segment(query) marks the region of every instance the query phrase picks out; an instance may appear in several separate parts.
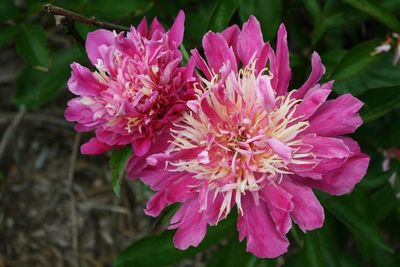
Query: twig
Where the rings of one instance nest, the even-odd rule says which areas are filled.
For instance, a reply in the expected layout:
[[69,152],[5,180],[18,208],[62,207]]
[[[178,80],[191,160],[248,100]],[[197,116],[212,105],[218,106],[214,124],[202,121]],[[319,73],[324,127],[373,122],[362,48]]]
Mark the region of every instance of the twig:
[[77,133],[75,137],[74,143],[70,159],[70,163],[68,173],[68,190],[70,198],[71,210],[72,232],[72,244],[74,259],[74,265],[79,267],[79,258],[78,227],[78,223],[76,205],[76,201],[75,196],[73,190],[74,176],[76,161],[77,156],[81,137],[81,133]]
[[[57,15],[62,16],[71,20],[80,22],[85,24],[92,25],[102,28],[119,31],[128,31],[129,29],[130,28],[126,27],[106,22],[102,21],[99,20],[94,17],[88,18],[71,11],[62,8],[51,4],[46,4],[43,6],[43,10],[54,15]],[[114,3],[117,4],[119,3]]]
[[85,46],[85,42],[81,35],[79,33],[76,29],[75,27],[75,23],[72,19],[66,18],[61,22],[65,25],[69,32],[77,42],[77,43],[83,47]]
[[0,161],[1,159],[7,146],[13,135],[13,133],[16,128],[20,122],[24,115],[26,111],[25,107],[22,107],[14,118],[11,123],[6,130],[3,135],[2,139],[0,143]]
[[[64,119],[62,119],[61,115],[55,114],[56,115],[51,114],[35,113],[30,112],[30,113],[24,115],[21,119],[21,120],[25,122],[30,121],[33,123],[42,123],[44,127],[50,125],[48,124],[53,124],[59,126],[67,128],[73,128],[73,124],[69,122],[68,122]],[[17,114],[12,112],[7,112],[9,113],[2,112],[0,115],[0,124],[4,123],[8,123],[10,121],[14,119]]]

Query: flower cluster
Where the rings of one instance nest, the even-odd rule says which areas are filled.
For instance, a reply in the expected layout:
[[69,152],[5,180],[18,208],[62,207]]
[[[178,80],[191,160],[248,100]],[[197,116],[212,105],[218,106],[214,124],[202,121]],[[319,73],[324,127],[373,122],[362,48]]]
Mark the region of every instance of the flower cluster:
[[184,22],[184,14],[181,10],[169,31],[165,33],[163,26],[155,18],[148,30],[146,19],[143,19],[137,28],[131,27],[129,32],[117,33],[101,29],[88,34],[86,44],[87,53],[91,63],[95,66],[97,71],[93,72],[77,63],[71,64],[72,72],[71,77],[68,82],[68,87],[71,92],[79,96],[71,100],[65,113],[66,120],[77,122],[76,131],[90,131],[95,130],[96,136],[82,146],[81,151],[85,154],[98,154],[108,150],[130,144],[138,157],[147,153],[156,140],[181,114],[186,108],[186,102],[194,97],[192,85],[194,65],[191,61],[185,68],[181,66],[182,56],[179,47],[183,40]]
[[[133,27],[126,37],[101,30],[89,35],[87,45],[89,57],[98,70],[94,73],[75,63],[69,84],[70,90],[80,96],[70,102],[65,116],[70,120],[77,121],[77,130],[96,130],[96,137],[83,147],[83,152],[102,152],[109,148],[132,144],[134,154],[128,162],[127,171],[129,178],[139,178],[156,192],[147,205],[145,213],[157,217],[168,204],[181,203],[180,207],[171,220],[169,228],[176,229],[174,245],[181,249],[199,245],[209,227],[224,219],[236,208],[238,213],[237,225],[240,240],[247,239],[247,250],[259,257],[276,257],[286,252],[289,245],[286,235],[292,226],[292,219],[304,232],[323,226],[324,210],[311,189],[317,189],[333,195],[347,194],[364,177],[370,158],[361,152],[357,142],[343,135],[353,133],[363,122],[358,113],[363,104],[349,93],[328,101],[333,82],[319,83],[325,69],[317,52],[312,55],[310,77],[298,88],[289,91],[291,76],[286,28],[280,25],[275,50],[263,39],[259,22],[252,15],[241,30],[236,24],[219,33],[209,32],[203,38],[204,58],[195,48],[186,67],[180,67],[181,55],[177,49],[182,40],[183,19],[181,13],[167,34],[155,19],[149,33],[142,22],[136,31]],[[199,73],[192,74],[195,66]]]

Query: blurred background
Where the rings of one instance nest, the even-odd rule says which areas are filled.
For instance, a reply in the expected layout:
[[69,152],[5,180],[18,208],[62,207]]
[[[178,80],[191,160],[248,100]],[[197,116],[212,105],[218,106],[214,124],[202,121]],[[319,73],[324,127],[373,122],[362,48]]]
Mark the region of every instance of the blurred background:
[[[321,55],[326,68],[325,80],[335,80],[333,97],[350,91],[366,103],[361,113],[365,123],[353,137],[372,158],[368,174],[350,195],[341,197],[318,196],[325,208],[326,222],[322,229],[305,234],[295,227],[290,232],[291,247],[287,254],[274,260],[261,260],[245,252],[245,242],[238,243],[233,217],[210,230],[200,247],[181,252],[173,248],[171,239],[173,232],[165,231],[170,211],[157,219],[146,217],[142,210],[151,193],[141,182],[123,182],[120,199],[114,194],[108,155],[92,157],[80,155],[79,144],[90,138],[90,134],[77,134],[63,116],[67,101],[72,97],[65,87],[70,74],[69,64],[76,61],[89,67],[83,45],[87,32],[97,29],[92,26],[59,19],[43,11],[45,0],[0,0],[0,262],[0,266],[245,266],[337,266],[341,267],[362,266],[400,266],[400,171],[400,67],[393,64],[396,52],[400,54],[400,0],[213,0],[118,0],[63,0],[47,2],[87,16],[125,26],[136,25],[144,15],[149,20],[156,16],[168,28],[180,8],[186,12],[184,44],[187,50],[196,47],[201,48],[201,38],[207,30],[219,31],[234,23],[241,24],[253,13],[261,23],[264,36],[274,47],[277,28],[282,21],[287,26],[292,71],[295,75],[290,88],[295,88],[307,78],[310,70],[310,55],[315,49]],[[371,55],[381,44],[386,53]]]

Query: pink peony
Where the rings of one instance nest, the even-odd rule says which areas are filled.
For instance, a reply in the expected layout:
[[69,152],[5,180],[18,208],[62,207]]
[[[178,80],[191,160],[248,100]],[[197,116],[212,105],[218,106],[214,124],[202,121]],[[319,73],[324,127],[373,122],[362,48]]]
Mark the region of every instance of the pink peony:
[[184,14],[181,10],[169,31],[165,32],[163,27],[155,18],[148,30],[145,17],[137,28],[131,27],[129,32],[117,33],[101,29],[87,34],[86,49],[90,60],[97,70],[93,72],[77,63],[71,65],[72,73],[68,83],[69,90],[79,96],[69,101],[65,114],[67,120],[77,122],[76,130],[84,132],[94,130],[97,135],[81,147],[82,154],[98,154],[113,148],[131,144],[136,156],[142,156],[148,152],[157,137],[162,136],[164,131],[177,119],[186,108],[186,102],[195,96],[191,84],[193,80],[194,62],[190,61],[186,67],[181,67],[182,56],[179,47],[182,42],[184,29]]
[[318,83],[325,71],[318,54],[312,54],[312,71],[306,82],[299,88],[288,92],[291,75],[285,25],[279,27],[276,51],[263,41],[259,23],[255,17],[250,17],[241,30],[235,25],[220,33],[209,32],[202,38],[206,61],[201,57],[196,49],[192,51],[192,57],[204,76],[195,87],[197,99],[188,102],[189,111],[184,113],[181,120],[173,126],[171,143],[164,153],[155,153],[147,158],[148,167],[135,172],[134,168],[127,169],[130,176],[139,176],[157,192],[148,203],[145,212],[152,216],[158,216],[165,207],[177,202],[182,204],[171,220],[170,229],[177,229],[173,243],[179,250],[198,245],[206,235],[207,225],[215,225],[227,216],[235,205],[238,211],[237,226],[240,240],[247,239],[247,250],[259,257],[276,257],[286,252],[289,245],[286,235],[294,222],[304,231],[312,230],[321,227],[324,221],[324,210],[313,192],[313,188],[335,195],[347,194],[364,177],[370,158],[361,152],[357,142],[343,135],[352,133],[363,123],[358,113],[363,104],[349,93],[332,100],[326,100],[331,91],[333,82]]

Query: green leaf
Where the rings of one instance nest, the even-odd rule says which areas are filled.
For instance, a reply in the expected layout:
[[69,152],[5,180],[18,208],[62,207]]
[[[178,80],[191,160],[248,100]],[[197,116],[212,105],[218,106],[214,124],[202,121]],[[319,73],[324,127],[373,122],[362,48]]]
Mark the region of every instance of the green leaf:
[[339,258],[340,262],[340,266],[343,267],[362,267],[349,255],[345,254],[341,254]]
[[400,86],[395,86],[393,87],[375,88],[368,91],[358,96],[365,104],[364,108],[361,111],[361,115],[363,119],[364,123],[370,122],[384,115],[390,111],[400,106]]
[[281,0],[249,0],[240,6],[239,10],[239,14],[242,22],[247,21],[250,15],[255,15],[260,22],[264,38],[264,40],[272,40],[275,36],[277,32],[279,26],[282,21],[282,16],[283,4]]
[[380,44],[381,40],[375,39],[358,45],[353,48],[346,53],[339,62],[334,69],[329,79],[337,81],[348,79],[356,75],[378,59],[381,56],[370,56],[376,46]]
[[393,249],[385,240],[382,236],[377,225],[371,220],[371,218],[363,215],[356,209],[353,206],[351,202],[349,204],[348,198],[339,198],[329,199],[322,198],[325,207],[337,218],[352,231],[354,235],[361,236],[365,239],[365,241],[370,243],[381,249],[390,253],[394,253]]
[[376,222],[381,222],[389,215],[396,210],[397,206],[397,202],[394,190],[392,189],[388,182],[385,185],[371,195],[371,198],[372,208],[374,212],[374,218]]
[[314,47],[320,39],[329,29],[337,27],[343,23],[343,14],[341,13],[337,13],[332,15],[325,17],[322,16],[319,21],[315,24],[315,28],[312,35],[311,46]]
[[180,45],[180,50],[182,54],[183,57],[182,64],[186,64],[188,61],[190,57],[189,53],[188,52],[183,44]]
[[23,15],[22,14],[18,8],[15,5],[13,0],[2,0],[0,6],[0,21],[5,21],[17,19],[21,17]]
[[18,75],[16,81],[16,93],[12,100],[17,106],[37,107],[46,103],[53,99],[57,95],[59,91],[66,82],[70,74],[70,68],[69,66],[71,62],[78,59],[81,55],[78,49],[74,48],[58,51],[53,57],[52,63],[48,72],[43,72],[36,69],[31,66],[25,66]]
[[320,18],[321,16],[321,9],[320,4],[318,0],[305,0],[303,1],[304,5],[310,14],[313,18],[315,24]]
[[120,198],[121,188],[121,183],[125,172],[125,168],[128,160],[132,153],[131,146],[127,146],[123,148],[118,150],[113,150],[111,156],[109,163],[110,168],[112,173],[112,183],[113,189],[118,198]]
[[325,77],[327,77],[331,76],[331,74],[334,68],[340,61],[346,53],[346,51],[342,50],[331,50],[333,51],[329,51],[321,55],[321,57],[322,61],[326,68]]
[[15,36],[18,32],[18,27],[14,26],[10,26],[6,27],[1,27],[0,30],[0,48],[6,44],[12,41]]
[[[364,177],[360,183],[360,187],[361,186],[367,189],[374,189],[382,186],[387,183],[387,182],[393,173],[392,171],[386,172],[379,171],[381,172],[374,171],[372,172],[368,171],[367,175]],[[371,168],[372,167],[368,168],[371,169]]]
[[115,1],[105,0],[91,0],[87,5],[87,10],[88,14],[94,15],[107,18],[111,17],[116,18],[124,17],[129,15],[133,15],[137,16],[142,14],[153,6],[153,1],[143,0],[118,0],[117,4]]
[[88,0],[54,0],[54,5],[62,7],[69,10],[78,11],[85,7],[85,5],[90,1]]
[[250,253],[246,252],[246,241],[239,242],[236,235],[230,242],[219,250],[215,252],[208,262],[207,261],[206,267],[234,266],[251,267],[272,267],[276,266],[276,260],[268,259],[260,259],[256,257]]
[[302,262],[301,266],[314,267],[324,266],[327,267],[340,267],[338,250],[336,239],[332,225],[332,217],[327,215],[323,228],[312,231],[302,235],[303,239],[303,245],[299,246],[302,248],[300,252],[297,257],[301,258]]
[[349,92],[354,95],[358,95],[369,90],[373,88],[385,87],[400,86],[400,64],[394,67],[392,63],[393,59],[393,53],[386,53],[386,54],[379,56],[376,61],[373,62],[363,70],[353,77],[349,79],[341,80],[335,82],[334,87],[336,92],[343,94]]
[[216,244],[223,238],[229,237],[234,231],[234,227],[236,218],[232,214],[225,220],[220,222],[217,226],[209,227],[205,238],[198,247],[192,247],[185,250],[179,250],[174,247],[172,239],[173,239],[174,231],[165,231],[159,235],[146,237],[135,242],[124,251],[118,255],[115,261],[115,267],[128,267],[133,266],[137,267],[160,266],[166,266],[178,262],[183,259],[190,257],[205,249],[206,248]]
[[218,0],[215,5],[214,9],[210,18],[209,24],[209,28],[212,30],[217,31],[221,31],[225,29],[234,13],[238,8],[241,2],[241,0]]
[[232,266],[248,266],[248,264],[251,260],[253,256],[245,251],[246,247],[245,242],[239,242],[233,238],[229,243],[220,250],[216,251],[211,259],[207,262],[206,267]]
[[21,26],[21,29],[16,39],[16,48],[21,57],[28,63],[40,70],[47,71],[49,64],[49,53],[47,45],[47,34],[45,30],[41,26],[37,24],[27,24]]
[[377,2],[373,2],[369,0],[342,0],[345,2],[350,5],[367,14],[373,17],[380,22],[393,30],[393,31],[398,32],[400,31],[400,22],[393,13],[381,5],[377,4]]

